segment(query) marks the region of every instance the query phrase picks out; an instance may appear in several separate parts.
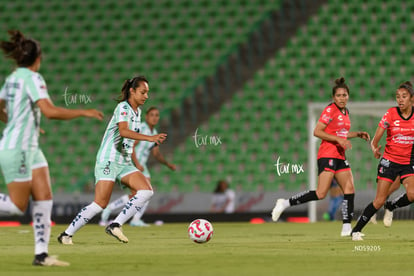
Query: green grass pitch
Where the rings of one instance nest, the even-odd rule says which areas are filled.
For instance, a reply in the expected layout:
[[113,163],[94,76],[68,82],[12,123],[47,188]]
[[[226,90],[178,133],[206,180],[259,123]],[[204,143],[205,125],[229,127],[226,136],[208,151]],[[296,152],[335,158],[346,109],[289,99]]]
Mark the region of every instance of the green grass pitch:
[[348,238],[339,237],[341,222],[321,222],[310,224],[278,223],[253,224],[245,223],[213,223],[214,235],[211,241],[205,244],[195,244],[187,238],[187,224],[174,223],[144,228],[135,228],[125,225],[124,232],[131,242],[123,244],[104,233],[104,228],[93,224],[85,226],[74,237],[74,246],[59,245],[56,239],[57,235],[65,229],[66,225],[57,225],[52,228],[52,235],[49,250],[51,255],[59,255],[60,259],[70,262],[71,267],[33,267],[31,263],[33,256],[33,234],[30,226],[10,227],[0,228],[0,275],[179,275],[341,275],[413,275],[414,239],[414,223],[410,221],[394,221],[392,228],[385,228],[380,221],[377,225],[368,224],[365,230],[366,236],[364,242],[353,242]]

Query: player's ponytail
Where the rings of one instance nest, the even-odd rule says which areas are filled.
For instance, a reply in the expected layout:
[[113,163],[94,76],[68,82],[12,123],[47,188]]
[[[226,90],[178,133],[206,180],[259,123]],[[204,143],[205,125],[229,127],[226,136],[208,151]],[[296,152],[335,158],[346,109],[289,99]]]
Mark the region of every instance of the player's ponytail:
[[37,41],[29,38],[25,38],[21,32],[17,30],[9,30],[8,32],[10,36],[10,41],[0,41],[0,47],[3,51],[6,57],[9,58],[14,59],[18,66],[23,67],[27,67],[32,65],[35,61],[41,54],[41,50],[40,45]]
[[335,81],[335,85],[332,89],[332,96],[334,96],[336,92],[337,89],[339,88],[343,88],[347,90],[349,96],[350,93],[349,88],[345,82],[345,78],[343,77],[340,78],[336,79]]
[[135,78],[125,80],[121,89],[121,94],[117,100],[119,102],[126,101],[129,99],[130,95],[130,88],[135,89],[139,86],[141,82],[145,82],[148,83],[148,80],[143,76],[136,76],[138,77],[133,77]]
[[400,84],[399,88],[397,89],[405,89],[409,92],[411,97],[413,97],[414,95],[414,91],[412,83],[409,81],[405,81],[404,83]]

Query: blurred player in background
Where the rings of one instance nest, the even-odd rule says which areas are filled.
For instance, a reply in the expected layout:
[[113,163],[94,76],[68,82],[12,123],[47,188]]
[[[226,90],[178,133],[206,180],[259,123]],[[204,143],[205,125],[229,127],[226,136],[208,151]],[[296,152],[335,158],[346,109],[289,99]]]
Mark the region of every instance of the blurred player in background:
[[[386,209],[393,209],[406,206],[410,204],[414,201],[414,169],[413,158],[414,128],[414,108],[412,105],[412,101],[414,94],[414,90],[410,82],[405,82],[397,88],[396,95],[397,107],[393,107],[389,109],[382,118],[378,126],[374,137],[371,144],[372,151],[378,160],[381,156],[381,145],[378,144],[386,130],[387,133],[386,143],[384,152],[378,166],[377,174],[377,192],[374,201],[368,204],[359,218],[356,225],[352,231],[352,240],[357,241],[363,240],[361,231],[373,215],[386,203]],[[407,192],[392,202],[385,202],[390,193],[390,187],[392,187],[399,176]]]
[[23,215],[28,206],[31,195],[33,201],[32,212],[35,246],[35,257],[32,265],[49,266],[66,266],[70,264],[62,261],[48,255],[48,246],[50,238],[51,216],[53,202],[48,163],[39,146],[39,137],[41,113],[50,119],[67,120],[79,117],[90,117],[102,120],[104,115],[96,110],[73,110],[55,106],[49,97],[45,81],[39,71],[41,64],[41,48],[38,41],[25,37],[20,31],[9,31],[11,41],[1,41],[0,46],[6,57],[13,59],[18,66],[13,73],[8,76],[0,92],[0,120],[7,124],[0,141],[0,166],[7,184],[9,196],[0,193],[0,213],[8,215]]
[[311,201],[319,200],[325,198],[331,185],[333,178],[335,178],[344,193],[343,207],[342,211],[343,219],[343,224],[341,236],[349,236],[351,233],[351,221],[353,216],[354,204],[354,195],[355,191],[353,177],[350,166],[345,156],[345,151],[352,148],[351,142],[347,139],[358,137],[368,141],[370,138],[368,132],[349,132],[351,125],[348,109],[346,107],[349,97],[349,89],[345,82],[345,78],[335,79],[335,85],[332,90],[332,96],[333,102],[324,109],[314,130],[314,135],[322,140],[318,153],[318,185],[316,191],[307,191],[293,196],[289,199],[278,199],[272,213],[272,220],[277,221],[284,210],[288,207],[305,203]]
[[72,237],[78,230],[89,222],[95,215],[99,213],[108,205],[112,192],[115,181],[118,181],[130,189],[131,193],[134,195],[127,203],[119,214],[112,223],[105,228],[106,233],[114,237],[122,242],[127,243],[128,239],[122,232],[121,226],[133,216],[136,212],[142,208],[153,195],[153,191],[151,185],[143,174],[133,165],[131,157],[134,144],[134,140],[139,141],[143,140],[160,144],[166,139],[166,134],[158,134],[151,136],[140,134],[139,129],[141,122],[141,111],[139,107],[143,105],[148,98],[149,87],[147,79],[143,75],[126,80],[123,85],[121,97],[117,106],[104,134],[100,148],[97,155],[95,170],[95,198],[93,202],[80,210],[66,230],[59,235],[58,241],[63,244],[73,244]]
[[219,180],[215,189],[213,193],[211,206],[210,211],[210,212],[219,213],[233,213],[235,209],[235,192],[231,189],[230,188],[228,182],[224,180]]
[[[135,141],[134,146],[134,150],[132,154],[132,159],[135,165],[144,175],[150,183],[150,174],[147,165],[147,161],[151,152],[157,161],[175,171],[177,166],[166,161],[155,142],[141,141]],[[146,113],[145,122],[141,124],[140,129],[141,134],[152,136],[158,134],[158,133],[155,127],[158,123],[160,118],[159,110],[155,107],[149,107]],[[125,195],[111,202],[103,211],[101,215],[100,225],[105,227],[108,223],[108,220],[111,213],[123,207],[133,195]],[[130,222],[130,226],[149,226],[145,223],[141,219],[149,203],[149,200],[133,217]]]

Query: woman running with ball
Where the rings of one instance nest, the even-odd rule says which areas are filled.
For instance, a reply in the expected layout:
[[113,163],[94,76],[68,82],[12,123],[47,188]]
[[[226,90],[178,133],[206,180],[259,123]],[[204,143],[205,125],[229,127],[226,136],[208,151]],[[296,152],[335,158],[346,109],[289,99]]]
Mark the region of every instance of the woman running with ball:
[[41,64],[41,49],[38,41],[25,37],[20,31],[8,31],[11,37],[10,41],[1,41],[0,47],[8,58],[13,59],[18,66],[13,73],[8,76],[0,92],[0,120],[6,123],[6,127],[0,140],[0,167],[6,180],[9,196],[0,193],[0,212],[9,215],[23,215],[29,204],[30,196],[32,197],[32,213],[35,244],[35,257],[32,265],[47,266],[65,266],[69,264],[48,255],[48,246],[50,238],[51,216],[53,201],[48,164],[42,151],[39,147],[39,137],[41,113],[50,119],[67,120],[79,117],[90,117],[102,120],[104,115],[96,110],[73,110],[55,106],[49,97],[45,81],[38,72]]
[[143,208],[153,195],[153,191],[151,185],[143,174],[136,168],[132,162],[131,156],[135,141],[147,141],[159,144],[165,140],[167,135],[163,133],[150,136],[148,135],[140,134],[141,112],[139,107],[143,105],[148,98],[149,87],[147,79],[141,75],[125,81],[121,90],[122,91],[121,100],[117,106],[104,134],[102,142],[99,150],[97,156],[95,168],[95,198],[93,202],[87,206],[81,209],[65,231],[58,236],[58,241],[63,244],[73,244],[72,237],[75,233],[108,205],[116,179],[129,188],[134,195],[126,204],[122,210],[112,223],[106,227],[105,232],[122,242],[127,243],[128,239],[122,232],[121,226],[133,216],[138,211]]
[[345,82],[343,77],[334,81],[335,85],[332,90],[332,96],[333,102],[324,109],[314,130],[314,135],[322,140],[318,153],[318,185],[316,191],[307,191],[293,196],[289,199],[278,199],[272,213],[272,220],[277,221],[284,210],[288,207],[305,203],[311,201],[320,200],[326,197],[334,177],[344,193],[342,212],[343,216],[343,224],[341,236],[349,236],[351,233],[351,221],[353,216],[354,206],[354,184],[352,172],[348,162],[345,156],[345,151],[352,148],[351,142],[347,139],[358,137],[367,141],[371,138],[367,132],[350,132],[351,123],[349,116],[349,112],[346,107],[349,97],[349,89]]

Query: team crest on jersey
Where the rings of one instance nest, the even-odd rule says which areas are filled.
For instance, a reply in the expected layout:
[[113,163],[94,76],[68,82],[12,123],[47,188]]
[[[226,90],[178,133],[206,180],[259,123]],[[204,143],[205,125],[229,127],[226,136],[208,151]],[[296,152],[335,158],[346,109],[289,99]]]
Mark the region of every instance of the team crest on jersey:
[[342,115],[339,115],[338,118],[339,121],[342,121],[343,119]]
[[108,161],[103,171],[103,174],[108,175],[110,174],[110,167],[109,167],[111,163],[112,162]]
[[121,112],[121,116],[127,116],[128,113],[126,111],[122,111],[124,112]]

